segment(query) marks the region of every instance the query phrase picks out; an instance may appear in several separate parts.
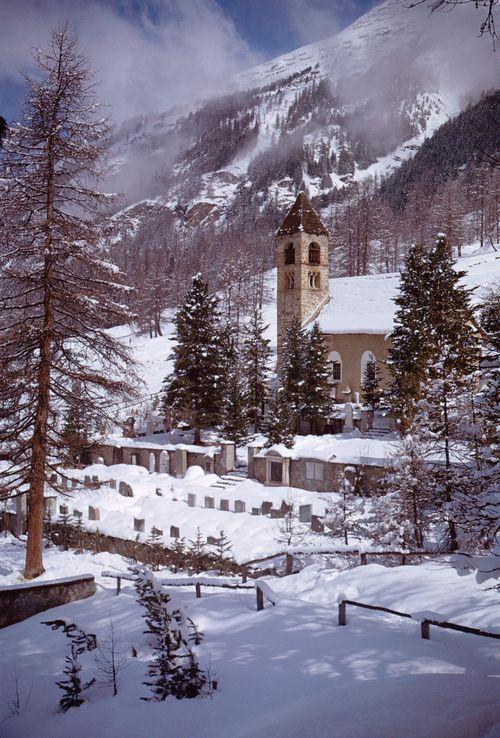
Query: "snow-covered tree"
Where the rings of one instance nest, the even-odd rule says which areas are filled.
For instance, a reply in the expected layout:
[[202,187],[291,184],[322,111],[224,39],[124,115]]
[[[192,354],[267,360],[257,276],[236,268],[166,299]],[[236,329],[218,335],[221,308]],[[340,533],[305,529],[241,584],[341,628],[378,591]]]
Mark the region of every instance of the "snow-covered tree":
[[321,421],[326,421],[331,411],[332,404],[329,366],[326,345],[319,324],[315,322],[307,338],[305,353],[305,362],[303,368],[304,379],[303,390],[304,403],[303,415],[311,424],[312,433],[318,432],[318,427]]
[[225,395],[222,412],[222,420],[221,429],[223,436],[238,445],[245,441],[248,437],[248,431],[250,420],[250,415],[248,397],[234,367],[233,372],[229,378],[226,386]]
[[367,362],[363,372],[362,385],[362,398],[364,403],[374,409],[376,409],[380,404],[382,397],[382,391],[380,385],[380,376],[379,371],[375,357],[372,355]]
[[267,381],[268,383],[269,364],[271,353],[270,340],[265,338],[265,332],[268,327],[264,325],[261,312],[257,307],[252,314],[249,322],[244,328],[242,366],[242,373],[248,395],[248,402],[254,427],[257,428],[260,420],[264,413],[268,392]]
[[146,633],[152,635],[153,658],[148,667],[149,680],[143,683],[150,687],[153,694],[153,698],[142,698],[163,701],[170,695],[178,699],[194,698],[200,695],[207,681],[206,676],[200,667],[188,643],[190,634],[184,617],[179,609],[169,611],[170,596],[161,590],[151,573],[144,569],[134,569],[134,583],[138,601],[145,609],[144,617],[147,625]]
[[219,421],[223,402],[223,394],[226,375],[224,370],[225,364],[221,346],[221,332],[219,308],[217,297],[208,293],[208,285],[203,281],[201,273],[192,278],[192,285],[174,319],[176,330],[176,343],[173,354],[174,362],[174,371],[165,379],[165,404],[173,407],[186,416],[195,431],[195,443],[201,443],[201,430],[210,427]]
[[307,353],[307,337],[298,319],[294,317],[287,332],[283,349],[282,365],[280,369],[280,381],[284,391],[281,401],[286,403],[290,411],[294,416],[297,425],[305,405],[305,395],[304,391],[305,381],[305,369]]
[[187,555],[190,567],[195,573],[199,573],[204,570],[204,566],[205,558],[207,554],[206,549],[206,541],[202,535],[199,527],[197,527],[195,538],[189,541],[189,544],[187,550]]
[[217,554],[217,563],[219,570],[219,574],[224,574],[227,569],[227,562],[233,547],[231,541],[222,529],[219,532],[219,537],[217,540],[216,548]]
[[267,437],[266,448],[276,444],[283,444],[288,448],[292,448],[295,440],[295,418],[289,407],[285,397],[285,392],[283,388],[278,388],[273,399],[269,404],[263,424],[263,433]]
[[328,507],[325,518],[325,526],[330,529],[333,536],[342,536],[345,544],[349,545],[349,536],[359,538],[366,534],[365,511],[365,499],[356,493],[354,485],[351,480],[355,471],[354,468],[346,467],[343,472],[341,479],[338,499],[331,503]]
[[[108,417],[110,393],[130,399],[130,390],[124,378],[131,375],[128,350],[104,328],[129,321],[120,272],[103,256],[103,239],[106,235],[109,199],[91,186],[99,177],[107,129],[94,98],[92,75],[67,24],[54,30],[48,50],[36,50],[37,77],[28,80],[28,92],[21,120],[9,128],[1,161],[0,245],[0,443],[12,466],[3,472],[3,495],[27,485],[29,492],[28,539],[26,553],[25,576],[30,579],[43,573],[42,538],[44,487],[64,445],[61,432],[66,409],[77,402],[95,416]],[[74,392],[75,382],[82,388],[77,397]]]

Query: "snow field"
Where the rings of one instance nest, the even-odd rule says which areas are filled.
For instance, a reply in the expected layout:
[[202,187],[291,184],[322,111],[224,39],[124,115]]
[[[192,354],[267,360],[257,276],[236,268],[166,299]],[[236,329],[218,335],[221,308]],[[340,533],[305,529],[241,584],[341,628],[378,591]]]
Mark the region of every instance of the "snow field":
[[[155,703],[140,701],[148,692],[143,683],[150,653],[141,610],[134,600],[132,587],[126,581],[118,598],[114,594],[114,582],[105,579],[94,597],[37,615],[2,631],[0,674],[8,698],[15,673],[23,693],[31,690],[30,700],[19,716],[8,718],[4,701],[0,705],[3,738],[31,735],[35,724],[37,738],[85,738],[90,734],[106,738],[202,738],[302,738],[306,736],[354,738],[496,738],[500,733],[500,709],[498,701],[500,653],[497,641],[433,629],[430,642],[420,639],[418,622],[348,609],[348,626],[338,628],[336,599],[340,590],[357,592],[360,600],[402,609],[432,609],[458,621],[484,627],[498,622],[498,594],[481,590],[471,577],[459,578],[451,567],[425,564],[391,569],[370,565],[339,574],[312,566],[295,576],[265,581],[281,594],[277,605],[256,613],[254,593],[203,590],[202,599],[195,599],[194,591],[171,589],[172,606],[180,606],[206,636],[196,654],[220,685],[213,698]],[[119,694],[112,698],[110,688],[98,684],[88,691],[86,704],[63,715],[56,710],[60,694],[54,682],[60,675],[66,648],[65,637],[40,624],[43,619],[65,618],[98,635],[104,635],[111,615],[121,643],[138,651],[121,675]],[[64,574],[78,562],[84,572],[104,556],[53,551],[48,558]],[[23,554],[22,547],[7,542],[1,552],[12,562]],[[86,655],[83,674],[91,676],[92,662]]]

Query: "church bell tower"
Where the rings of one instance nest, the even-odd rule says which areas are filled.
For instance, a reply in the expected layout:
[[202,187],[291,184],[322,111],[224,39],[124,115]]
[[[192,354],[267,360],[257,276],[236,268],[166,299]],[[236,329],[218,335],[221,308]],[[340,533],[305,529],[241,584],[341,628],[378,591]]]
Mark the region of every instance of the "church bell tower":
[[329,235],[327,229],[304,193],[300,192],[276,234],[277,286],[278,363],[288,328],[294,318],[298,318],[303,327],[314,321],[322,309],[329,302]]

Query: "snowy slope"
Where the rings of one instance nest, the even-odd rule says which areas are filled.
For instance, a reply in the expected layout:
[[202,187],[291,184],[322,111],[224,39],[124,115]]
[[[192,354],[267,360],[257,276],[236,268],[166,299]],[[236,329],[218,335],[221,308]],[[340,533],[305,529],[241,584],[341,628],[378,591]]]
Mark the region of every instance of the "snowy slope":
[[[426,610],[441,612],[453,621],[487,629],[499,628],[498,593],[479,589],[472,576],[460,577],[447,565],[425,565],[386,569],[372,564],[342,573],[311,566],[298,575],[266,581],[280,595],[277,605],[256,613],[253,592],[203,591],[202,599],[195,599],[193,591],[170,589],[172,607],[179,607],[198,624],[205,640],[195,651],[203,666],[208,666],[220,685],[211,699],[152,702],[140,700],[149,693],[143,683],[151,651],[141,611],[127,582],[116,598],[113,581],[99,578],[98,593],[91,598],[42,613],[2,631],[0,674],[4,697],[0,704],[1,738],[19,738],[36,733],[38,738],[118,738],[303,738],[307,736],[355,738],[496,738],[500,731],[500,710],[498,704],[499,652],[498,641],[433,629],[430,641],[421,640],[418,622],[360,610],[348,612],[348,626],[339,628],[336,623],[336,598],[342,591],[365,601],[407,611]],[[67,618],[100,637],[105,637],[111,615],[121,648],[137,650],[120,676],[118,696],[112,697],[110,688],[97,683],[87,692],[87,703],[62,715],[56,708],[60,693],[56,686],[67,650],[64,637],[41,624],[44,619]],[[119,557],[48,551],[48,559],[54,575],[79,571],[100,573],[100,568],[126,569]],[[2,559],[19,568],[24,550],[6,543],[2,545]],[[9,717],[7,702],[13,699],[16,676],[22,699],[21,715]],[[87,655],[81,658],[86,678],[94,672],[93,660]]]

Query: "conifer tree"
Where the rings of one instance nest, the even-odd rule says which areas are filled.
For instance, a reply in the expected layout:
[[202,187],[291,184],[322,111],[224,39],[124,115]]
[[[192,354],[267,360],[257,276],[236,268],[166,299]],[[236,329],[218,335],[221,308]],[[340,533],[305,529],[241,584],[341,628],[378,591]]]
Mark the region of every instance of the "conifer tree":
[[225,375],[221,344],[221,331],[219,310],[217,296],[209,295],[207,284],[203,281],[201,273],[192,278],[192,285],[175,317],[176,341],[173,356],[175,361],[173,373],[165,379],[165,404],[174,407],[187,417],[191,425],[195,430],[195,443],[201,443],[201,430],[216,425],[220,418],[223,396]]
[[392,375],[392,379],[388,395],[388,403],[392,414],[397,420],[403,433],[410,427],[415,410],[415,404],[419,397],[421,384],[423,382],[431,351],[429,318],[431,269],[428,256],[423,246],[415,243],[410,249],[405,264],[405,268],[401,276],[400,291],[394,301],[398,307],[394,320],[395,326],[391,335],[392,345],[388,355],[387,363]]
[[283,350],[283,361],[280,372],[281,384],[285,393],[281,399],[287,403],[289,410],[293,415],[297,430],[301,413],[304,409],[306,403],[305,392],[305,370],[307,351],[307,339],[298,319],[294,317],[287,332]]
[[162,535],[161,531],[154,526],[152,526],[150,533],[146,541],[152,550],[152,567],[153,571],[158,571],[162,558],[164,548],[162,542]]
[[269,364],[271,353],[270,340],[265,338],[264,334],[268,327],[264,325],[261,311],[256,308],[253,313],[249,322],[244,328],[242,368],[242,372],[247,392],[251,418],[255,428],[258,428],[260,418],[263,417],[268,393],[267,381],[268,381]]
[[83,691],[87,689],[96,682],[94,678],[83,684],[80,674],[82,668],[78,660],[78,652],[73,643],[70,647],[70,653],[65,657],[66,665],[62,672],[67,678],[56,683],[59,688],[63,690],[64,694],[59,703],[62,711],[65,712],[72,707],[78,707],[85,702],[82,696]]
[[295,418],[289,408],[284,396],[284,388],[278,388],[274,397],[268,407],[267,413],[264,419],[263,428],[263,433],[267,437],[266,448],[276,444],[283,444],[288,448],[292,448],[295,440]]
[[369,360],[368,360],[364,369],[362,383],[362,394],[363,402],[375,410],[380,404],[382,396],[382,391],[380,387],[380,379],[379,370],[375,359],[372,354]]
[[307,339],[305,355],[305,362],[303,367],[304,379],[303,389],[304,403],[303,415],[311,422],[311,431],[317,434],[319,422],[326,420],[331,412],[332,402],[331,395],[330,374],[327,358],[327,349],[318,323],[315,322]]
[[[107,214],[111,198],[91,186],[99,178],[108,129],[95,100],[91,73],[67,24],[54,30],[49,48],[35,52],[37,76],[28,80],[28,93],[20,123],[10,126],[2,155],[0,177],[3,189],[0,206],[0,446],[12,465],[3,471],[3,486],[6,494],[27,486],[29,503],[25,578],[35,578],[43,572],[42,541],[44,488],[65,444],[60,435],[64,410],[77,400],[95,416],[109,417],[110,394],[130,400],[131,390],[124,377],[131,378],[128,350],[104,328],[128,322],[131,316],[124,307],[126,291],[119,271],[103,254],[103,244],[109,224]],[[81,383],[82,393],[76,398],[72,389],[74,381]]]
[[[90,440],[93,428],[92,419],[87,407],[79,401],[73,400],[68,405],[61,433],[61,439],[65,447],[63,457],[72,466],[82,462],[82,454],[88,450],[90,445]],[[74,397],[80,398],[82,394],[82,387],[80,382],[73,382],[71,390]]]
[[217,554],[217,561],[220,575],[224,574],[227,569],[227,562],[228,556],[232,550],[233,546],[230,540],[222,529],[219,532],[219,537],[217,540],[216,548]]
[[190,540],[187,553],[191,569],[196,573],[201,573],[204,569],[204,562],[206,555],[206,541],[202,535],[199,527],[197,527],[196,535],[194,539]]
[[248,405],[248,396],[244,390],[235,369],[233,369],[232,375],[229,379],[223,405],[221,430],[224,437],[232,441],[237,445],[243,443],[248,437],[248,429],[250,421],[250,415]]
[[347,467],[342,474],[339,492],[339,499],[331,503],[327,510],[325,522],[326,526],[331,530],[334,536],[342,536],[346,545],[349,545],[349,536],[360,537],[366,534],[366,527],[364,517],[364,513],[365,503],[364,499],[355,492],[354,486],[348,477],[347,472],[354,473],[354,469]]

